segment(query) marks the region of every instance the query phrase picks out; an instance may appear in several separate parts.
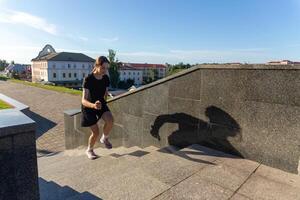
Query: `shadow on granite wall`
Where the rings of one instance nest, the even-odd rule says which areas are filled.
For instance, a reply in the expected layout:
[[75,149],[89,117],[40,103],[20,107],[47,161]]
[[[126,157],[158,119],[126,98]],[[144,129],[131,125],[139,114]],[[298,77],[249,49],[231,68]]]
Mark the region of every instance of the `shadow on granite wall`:
[[214,106],[211,106],[206,109],[205,113],[209,120],[210,121],[206,121],[194,117],[185,113],[179,113],[160,115],[155,119],[154,123],[151,127],[150,134],[156,138],[160,141],[159,129],[166,123],[174,123],[178,124],[178,129],[171,133],[168,137],[168,143],[175,146],[180,148],[184,148],[195,143],[204,145],[224,152],[243,157],[239,151],[228,141],[228,137],[237,137],[241,139],[240,128],[239,124],[227,113],[221,109]]
[[49,130],[56,126],[57,124],[54,122],[36,113],[29,110],[27,110],[23,112],[23,113],[36,122],[37,126],[36,131],[36,139],[37,139]]

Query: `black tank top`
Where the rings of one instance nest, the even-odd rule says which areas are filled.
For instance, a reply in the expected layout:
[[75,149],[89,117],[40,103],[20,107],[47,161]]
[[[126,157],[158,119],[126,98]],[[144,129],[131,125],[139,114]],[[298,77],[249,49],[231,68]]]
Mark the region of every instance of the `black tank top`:
[[101,103],[106,104],[106,99],[105,101],[104,97],[106,90],[106,88],[109,87],[110,83],[109,76],[106,74],[103,75],[101,79],[97,79],[94,75],[95,74],[91,73],[84,79],[82,87],[88,89],[89,91],[89,95],[86,99],[92,103],[95,103],[98,99]]

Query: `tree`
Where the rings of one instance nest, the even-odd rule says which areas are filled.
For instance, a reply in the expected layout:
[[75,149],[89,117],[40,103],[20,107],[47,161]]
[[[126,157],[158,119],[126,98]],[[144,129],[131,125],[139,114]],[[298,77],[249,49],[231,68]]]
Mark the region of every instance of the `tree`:
[[150,81],[155,80],[155,69],[150,69],[149,72],[149,79],[150,79],[152,80]]
[[128,88],[132,86],[133,84],[134,86],[134,80],[129,78],[129,80],[128,78],[126,82],[128,87]]
[[1,60],[0,58],[0,71],[2,71],[10,64],[5,61],[7,60]]
[[193,66],[189,64],[183,64],[185,63],[181,62],[180,63],[173,65],[168,64],[167,67],[167,76],[171,75],[185,69],[187,69]]
[[118,84],[120,80],[120,76],[118,68],[119,68],[118,61],[116,58],[116,52],[114,50],[110,49],[108,51],[109,53],[108,58],[110,62],[109,72],[111,85],[113,88],[117,88],[118,86]]

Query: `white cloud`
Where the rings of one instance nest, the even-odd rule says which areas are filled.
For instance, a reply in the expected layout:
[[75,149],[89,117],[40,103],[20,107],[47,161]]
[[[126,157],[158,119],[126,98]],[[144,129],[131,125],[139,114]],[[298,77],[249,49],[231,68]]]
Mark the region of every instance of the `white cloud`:
[[[267,61],[271,59],[266,48],[255,48],[253,49],[243,49],[221,50],[172,50],[165,52],[161,53],[157,52],[137,51],[135,52],[117,51],[117,58],[121,61],[125,62],[158,63],[176,63],[180,62],[191,63],[217,62],[221,63],[228,62],[263,62]],[[44,45],[32,45],[4,44],[0,44],[1,47],[0,52],[2,59],[13,60],[17,62],[24,63],[30,63],[31,59],[37,56],[38,52],[41,50]],[[94,58],[98,56],[103,55],[107,56],[108,52],[102,49],[98,50],[81,49],[77,49],[59,48],[54,46],[57,52],[74,52],[83,53]]]
[[89,40],[89,38],[82,36],[76,36],[72,34],[65,34],[64,36],[73,40],[79,41],[77,40],[82,41],[84,41],[85,42]]
[[24,12],[17,11],[11,10],[1,10],[0,17],[0,22],[4,23],[15,24],[19,24],[31,27],[36,29],[41,30],[48,33],[53,35],[57,35],[58,33],[56,25],[49,23],[43,18]]
[[98,39],[100,40],[100,41],[109,43],[118,41],[120,39],[117,37],[108,38],[102,37]]
[[79,36],[78,38],[83,41],[88,41],[88,38],[87,37]]

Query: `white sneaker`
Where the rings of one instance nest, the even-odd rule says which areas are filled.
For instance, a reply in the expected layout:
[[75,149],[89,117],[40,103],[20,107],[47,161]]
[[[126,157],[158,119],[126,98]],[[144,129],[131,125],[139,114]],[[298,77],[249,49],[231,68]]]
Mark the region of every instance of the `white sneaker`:
[[88,158],[92,160],[98,158],[98,157],[94,152],[93,150],[86,150],[86,154],[88,157]]

